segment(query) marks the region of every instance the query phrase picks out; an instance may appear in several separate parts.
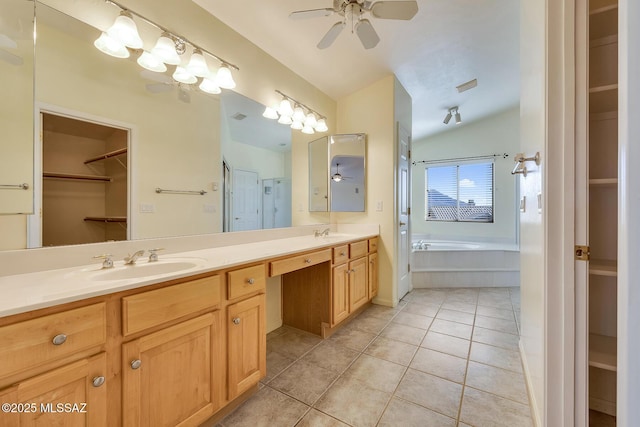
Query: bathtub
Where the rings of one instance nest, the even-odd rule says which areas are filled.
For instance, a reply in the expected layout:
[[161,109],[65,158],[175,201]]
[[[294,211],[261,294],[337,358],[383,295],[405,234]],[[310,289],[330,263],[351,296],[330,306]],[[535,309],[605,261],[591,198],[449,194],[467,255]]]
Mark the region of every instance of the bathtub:
[[519,286],[520,275],[519,260],[519,250],[518,245],[498,242],[472,242],[449,240],[440,240],[418,239],[414,238],[412,242],[412,257],[411,261],[412,281],[412,287],[417,288],[467,287],[492,287]]

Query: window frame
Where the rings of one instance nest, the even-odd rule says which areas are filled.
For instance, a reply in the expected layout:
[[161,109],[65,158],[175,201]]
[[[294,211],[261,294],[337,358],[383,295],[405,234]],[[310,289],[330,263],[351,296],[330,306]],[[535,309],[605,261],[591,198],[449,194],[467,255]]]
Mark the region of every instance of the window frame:
[[[436,161],[430,162],[426,162],[424,169],[425,190],[424,199],[424,218],[426,222],[466,223],[491,224],[496,223],[495,214],[496,201],[495,182],[495,159],[483,159],[481,160],[476,160],[449,162],[440,162]],[[473,164],[487,164],[491,166],[491,220],[482,220],[460,219],[460,166],[472,165]],[[456,219],[450,219],[429,217],[428,190],[428,169],[433,168],[438,168],[441,167],[456,167]]]

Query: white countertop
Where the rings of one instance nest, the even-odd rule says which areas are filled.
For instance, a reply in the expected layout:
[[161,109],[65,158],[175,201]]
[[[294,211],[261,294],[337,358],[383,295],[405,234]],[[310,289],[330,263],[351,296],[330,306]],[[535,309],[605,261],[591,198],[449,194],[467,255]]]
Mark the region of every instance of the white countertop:
[[[240,265],[332,246],[376,236],[369,231],[350,233],[332,233],[327,237],[316,237],[309,235],[210,248],[167,254],[159,253],[159,262],[150,264],[146,255],[138,259],[136,265],[124,266],[122,261],[115,261],[113,269],[101,269],[101,261],[87,265],[4,276],[0,276],[0,317],[6,316],[122,291]],[[135,272],[144,270],[146,264],[151,270],[163,264],[168,270],[179,264],[187,269],[135,278],[109,279],[108,275]]]

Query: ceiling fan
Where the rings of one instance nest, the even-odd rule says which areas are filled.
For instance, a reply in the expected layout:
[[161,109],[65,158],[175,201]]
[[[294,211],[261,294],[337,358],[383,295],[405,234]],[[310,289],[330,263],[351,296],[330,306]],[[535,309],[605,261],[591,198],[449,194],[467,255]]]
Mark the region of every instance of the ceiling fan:
[[191,101],[189,92],[192,88],[190,86],[177,82],[167,75],[162,73],[157,73],[144,70],[139,73],[145,79],[153,81],[158,83],[149,83],[145,84],[146,90],[152,93],[162,93],[172,91],[175,86],[178,90],[178,99],[183,102],[188,103]]
[[380,1],[358,0],[333,0],[333,8],[326,8],[295,11],[288,16],[292,19],[302,19],[320,17],[338,14],[344,18],[333,25],[316,46],[320,49],[325,49],[332,45],[349,21],[351,22],[352,32],[356,32],[365,49],[374,48],[380,40],[369,19],[362,19],[366,13],[370,13],[372,17],[383,19],[409,20],[413,18],[418,10],[417,0],[405,1]]
[[344,179],[352,179],[352,177],[348,177],[344,176],[339,173],[339,163],[336,163],[336,173],[334,173],[331,177],[331,179],[335,182],[340,182]]

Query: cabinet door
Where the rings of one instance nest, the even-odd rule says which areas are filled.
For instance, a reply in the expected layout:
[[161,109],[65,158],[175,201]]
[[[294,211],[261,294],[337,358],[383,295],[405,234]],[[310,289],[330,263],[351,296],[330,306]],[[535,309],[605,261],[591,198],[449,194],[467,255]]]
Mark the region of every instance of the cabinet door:
[[211,416],[219,405],[218,385],[224,378],[219,378],[215,369],[220,363],[217,359],[219,328],[219,312],[215,311],[148,335],[123,345],[123,426],[150,426],[155,427],[185,425],[197,425]]
[[375,297],[378,293],[378,253],[371,253],[368,257],[368,268],[369,294],[369,298]]
[[55,426],[59,425],[70,426],[107,426],[107,385],[105,381],[106,369],[106,355],[102,353],[97,355],[53,370],[21,382],[10,388],[0,392],[0,400],[3,404],[12,403],[23,405],[21,408],[15,407],[16,412],[5,412],[3,407],[3,412],[0,416],[0,425],[9,427],[28,426]]
[[368,272],[367,256],[359,258],[349,263],[349,281],[350,303],[350,312],[352,312],[368,302],[368,282],[367,278]]
[[333,268],[331,295],[331,322],[333,327],[349,316],[349,275],[348,264],[343,264]]
[[229,400],[233,399],[254,385],[266,375],[266,364],[265,295],[261,294],[228,306],[227,324],[228,330],[228,366]]

